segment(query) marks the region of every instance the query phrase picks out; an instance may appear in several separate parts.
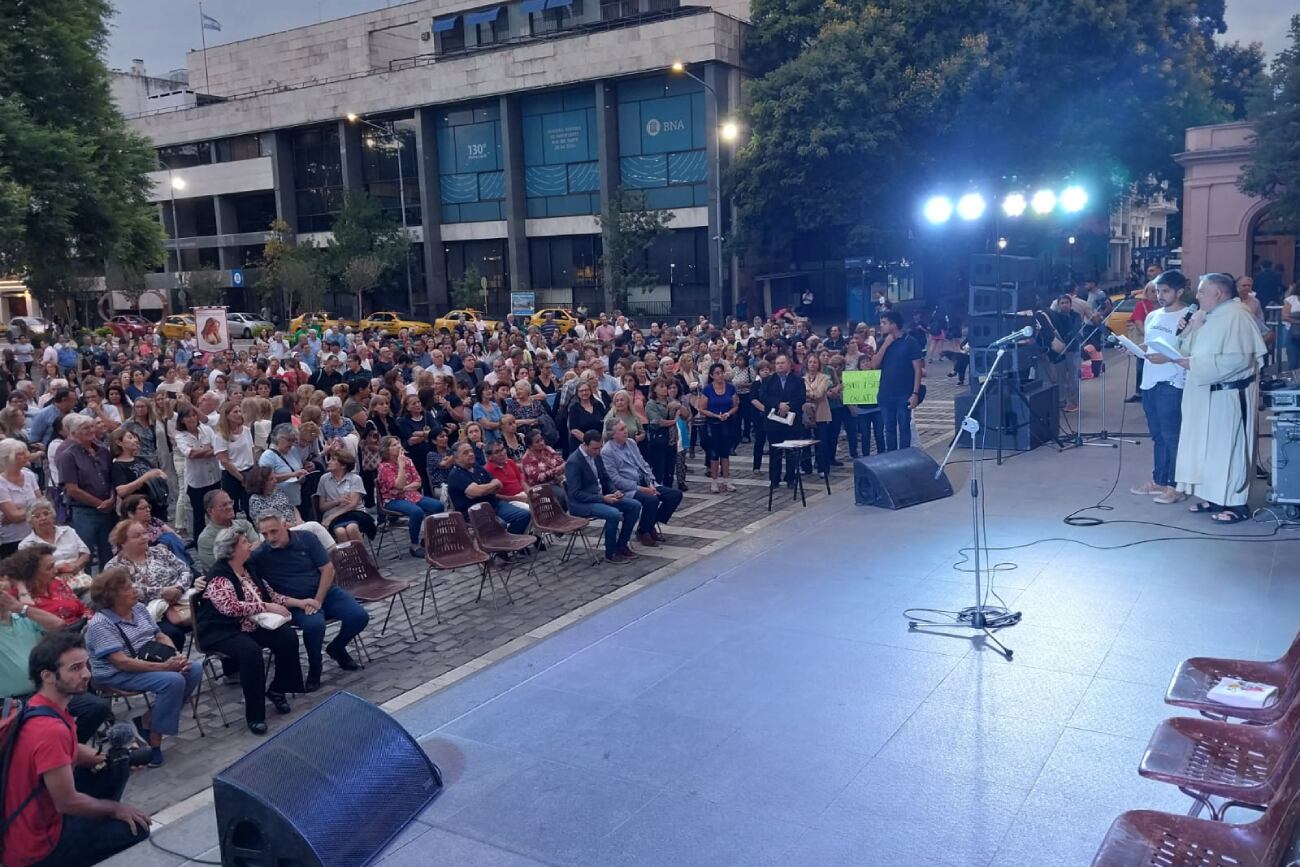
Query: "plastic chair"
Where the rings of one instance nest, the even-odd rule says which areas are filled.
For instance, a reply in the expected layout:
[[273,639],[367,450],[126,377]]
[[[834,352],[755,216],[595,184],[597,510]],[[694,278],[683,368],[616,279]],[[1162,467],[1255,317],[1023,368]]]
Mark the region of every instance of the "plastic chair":
[[572,556],[576,543],[580,540],[593,565],[599,565],[600,559],[585,532],[591,521],[590,517],[579,517],[568,514],[562,507],[549,485],[536,485],[529,488],[527,493],[533,518],[533,527],[536,531],[561,538],[569,537],[559,562],[564,563]]
[[407,582],[383,577],[363,546],[348,542],[338,544],[330,553],[335,572],[335,583],[362,603],[371,603],[389,600],[390,604],[380,634],[384,634],[395,605],[400,602],[407,618],[413,641],[419,641],[403,594],[408,586]]
[[[488,555],[501,555],[508,558],[515,554],[521,554],[538,543],[538,537],[531,534],[514,534],[509,532],[488,503],[477,503],[467,510],[468,519],[480,546]],[[502,584],[509,598],[508,582],[515,564],[508,560],[502,579]],[[533,575],[540,585],[540,580],[536,575],[536,555],[530,558],[529,574]]]
[[[1165,697],[1165,703],[1194,710],[1211,719],[1238,719],[1255,724],[1267,724],[1277,722],[1291,705],[1300,685],[1300,634],[1297,634],[1284,656],[1274,661],[1204,658],[1190,658],[1179,664],[1173,675]],[[1240,708],[1218,703],[1208,698],[1208,692],[1226,677],[1270,684],[1279,688],[1273,704],[1258,709]]]
[[480,549],[471,535],[463,515],[458,512],[452,511],[426,517],[423,529],[427,567],[421,597],[421,614],[424,610],[425,594],[432,596],[437,620],[441,622],[431,581],[434,570],[450,571],[473,565],[479,566],[484,575],[479,584],[481,598],[482,581],[486,579],[486,567],[490,558]]
[[1093,867],[1278,867],[1290,844],[1300,812],[1297,808],[1297,786],[1300,782],[1300,762],[1293,759],[1277,791],[1258,820],[1248,824],[1236,824],[1155,811],[1130,811],[1116,817],[1092,862]]
[[[377,532],[375,538],[371,540],[372,555],[377,562],[385,540],[389,532],[395,531],[405,528],[407,519],[399,513],[386,509],[376,498]],[[400,552],[389,559],[394,560],[398,559],[402,556]]]
[[[1264,726],[1242,725],[1193,717],[1170,718],[1162,722],[1153,734],[1139,768],[1139,775],[1177,786],[1201,807],[1208,808],[1212,819],[1222,820],[1227,809],[1234,806],[1262,810],[1275,795],[1286,771],[1300,750],[1300,738],[1296,737],[1300,724],[1300,701],[1293,701],[1279,722]],[[1215,796],[1224,800],[1217,808],[1212,801]]]

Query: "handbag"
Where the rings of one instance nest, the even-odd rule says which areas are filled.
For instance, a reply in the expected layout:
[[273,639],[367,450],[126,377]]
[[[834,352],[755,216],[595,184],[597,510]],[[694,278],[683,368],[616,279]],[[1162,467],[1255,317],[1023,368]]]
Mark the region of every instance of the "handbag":
[[113,623],[123,639],[126,648],[130,656],[141,661],[160,663],[165,662],[177,654],[177,650],[170,645],[151,639],[144,643],[138,650],[133,646],[119,623]]

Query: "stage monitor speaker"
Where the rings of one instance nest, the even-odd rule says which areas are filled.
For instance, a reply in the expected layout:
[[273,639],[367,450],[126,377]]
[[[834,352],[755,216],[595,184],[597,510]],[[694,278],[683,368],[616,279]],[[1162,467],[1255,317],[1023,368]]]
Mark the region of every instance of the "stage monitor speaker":
[[927,453],[917,448],[909,448],[856,459],[854,465],[855,499],[856,505],[872,505],[895,510],[954,495],[951,485],[945,474],[935,478],[938,465]]
[[[1008,347],[1007,352],[998,366],[997,374],[1026,381],[1036,364],[1040,349],[1035,342],[1026,344],[1014,344]],[[978,379],[987,376],[999,350],[989,347],[971,347],[970,352],[970,362],[969,369],[972,387],[975,388]]]
[[306,867],[353,867],[370,863],[442,790],[442,773],[405,729],[378,707],[347,692],[337,693],[214,777],[213,790],[223,867],[257,867],[263,865]]
[[[999,380],[991,383],[985,394],[985,404],[976,410],[975,418],[981,425],[981,441],[984,449],[1031,450],[1057,437],[1059,428],[1059,409],[1057,403],[1057,390],[1054,384],[1036,382],[1018,383],[1014,380]],[[974,394],[957,395],[954,404],[954,432],[960,426],[974,399]],[[970,436],[963,435],[958,444],[964,448],[971,448]]]
[[1038,281],[1039,265],[1037,258],[994,254],[973,254],[970,261],[970,284],[982,286],[997,286],[1016,285],[1023,289],[1032,287]]
[[981,316],[993,314],[1012,314],[1019,309],[1019,292],[1015,286],[994,286],[971,284],[969,288],[968,314],[972,316]]
[[985,347],[1006,336],[1025,327],[1034,325],[1033,315],[1001,314],[970,316],[967,325],[967,341],[972,348]]

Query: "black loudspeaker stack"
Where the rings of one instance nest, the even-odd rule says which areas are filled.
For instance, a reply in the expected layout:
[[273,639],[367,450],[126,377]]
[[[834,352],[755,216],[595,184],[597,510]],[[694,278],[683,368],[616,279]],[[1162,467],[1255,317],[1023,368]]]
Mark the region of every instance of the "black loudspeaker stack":
[[223,867],[356,867],[370,863],[442,790],[442,774],[407,731],[378,707],[351,694],[339,692],[218,774],[212,783]]
[[854,464],[855,501],[857,505],[871,505],[895,510],[934,500],[952,496],[953,490],[947,477],[941,473],[937,479],[938,464],[925,452],[915,447],[855,459]]
[[[974,418],[981,423],[981,444],[985,449],[1030,450],[1055,439],[1059,429],[1059,411],[1056,385],[1051,383],[1031,382],[1021,383],[1012,378],[1001,378],[991,383],[985,393],[984,402],[976,410]],[[976,396],[969,394],[957,396],[954,402],[954,426],[958,429]],[[959,441],[960,446],[969,449],[972,445],[969,434],[963,434]]]

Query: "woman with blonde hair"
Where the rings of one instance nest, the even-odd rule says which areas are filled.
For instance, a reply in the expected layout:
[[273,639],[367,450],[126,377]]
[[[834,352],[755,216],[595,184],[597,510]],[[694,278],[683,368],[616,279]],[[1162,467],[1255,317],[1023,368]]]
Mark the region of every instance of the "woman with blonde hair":
[[604,419],[604,434],[607,439],[612,432],[615,422],[622,420],[628,428],[629,436],[639,443],[645,439],[645,429],[634,409],[631,394],[625,389],[618,389],[611,399],[611,406]]
[[252,431],[245,422],[241,404],[230,401],[221,406],[213,440],[214,452],[221,466],[221,488],[234,500],[238,511],[246,511],[248,495],[243,482],[244,474],[255,465]]

